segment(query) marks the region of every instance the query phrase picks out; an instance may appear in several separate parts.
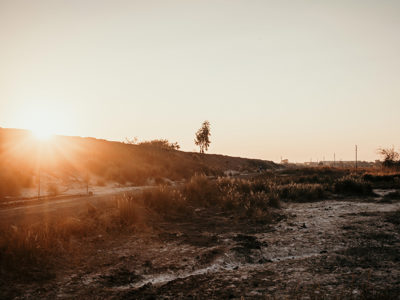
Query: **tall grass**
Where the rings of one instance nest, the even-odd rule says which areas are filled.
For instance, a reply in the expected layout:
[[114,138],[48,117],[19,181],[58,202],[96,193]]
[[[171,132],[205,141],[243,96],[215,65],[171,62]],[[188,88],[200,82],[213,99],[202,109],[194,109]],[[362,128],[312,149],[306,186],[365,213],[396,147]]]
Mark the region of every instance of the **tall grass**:
[[93,228],[90,224],[79,219],[71,217],[52,222],[42,222],[35,224],[29,224],[18,226],[13,225],[0,227],[0,273],[6,273],[10,276],[15,275],[25,280],[35,280],[30,271],[37,269],[42,270],[40,276],[45,277],[49,275],[47,271],[52,262],[52,258],[71,251],[71,237],[81,238],[94,233]]
[[143,203],[145,206],[154,211],[167,217],[173,216],[177,214],[184,213],[188,212],[189,208],[188,207],[187,199],[183,193],[179,189],[175,189],[168,186],[160,186],[154,189],[144,191],[142,195],[141,195]]
[[304,202],[322,200],[326,196],[326,192],[321,184],[316,184],[294,183],[291,183],[283,185],[277,185],[274,189],[278,195],[279,198],[289,201],[298,202]]
[[333,187],[335,193],[349,195],[363,195],[361,196],[370,195],[374,195],[371,184],[365,181],[362,178],[354,176],[348,175],[343,177],[336,181]]
[[205,174],[197,174],[187,181],[184,185],[176,187],[161,185],[155,188],[143,191],[141,194],[133,194],[124,196],[118,200],[118,208],[120,212],[120,219],[125,223],[133,222],[136,217],[135,211],[140,206],[165,218],[187,217],[191,215],[197,207],[214,208],[239,217],[254,217],[268,219],[270,216],[271,208],[280,208],[279,195],[271,190],[270,183],[261,181],[253,182],[249,180],[225,178],[219,178],[216,180],[209,179]]
[[208,178],[205,174],[197,174],[192,176],[188,182],[184,185],[182,189],[182,193],[183,193],[190,203],[197,205],[217,205],[221,197],[221,191],[219,186],[217,182]]

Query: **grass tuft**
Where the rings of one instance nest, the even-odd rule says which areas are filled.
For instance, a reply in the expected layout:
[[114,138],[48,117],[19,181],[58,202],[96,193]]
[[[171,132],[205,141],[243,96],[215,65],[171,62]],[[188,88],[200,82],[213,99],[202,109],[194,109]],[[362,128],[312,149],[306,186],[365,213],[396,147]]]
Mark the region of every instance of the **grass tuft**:
[[341,178],[334,183],[334,192],[339,194],[350,195],[357,195],[372,196],[374,195],[371,184],[365,181],[361,178],[349,175]]

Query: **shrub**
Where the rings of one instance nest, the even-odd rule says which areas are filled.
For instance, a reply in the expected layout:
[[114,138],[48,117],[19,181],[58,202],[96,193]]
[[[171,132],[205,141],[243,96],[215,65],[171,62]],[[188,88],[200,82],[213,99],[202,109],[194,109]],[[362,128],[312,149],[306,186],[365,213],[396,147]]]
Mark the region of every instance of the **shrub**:
[[370,183],[376,188],[400,188],[400,174],[372,174],[366,173],[362,178],[366,181]]
[[276,194],[270,193],[264,191],[270,191],[270,184],[266,182],[239,179],[221,178],[213,180],[204,175],[195,175],[189,181],[179,188],[168,186],[162,186],[144,191],[137,200],[142,202],[144,206],[166,217],[182,214],[186,214],[192,211],[191,206],[203,206],[220,208],[231,212],[239,216],[246,216],[250,217],[255,216],[259,217],[268,215],[270,207],[280,208],[280,203]]
[[344,176],[335,182],[334,187],[334,192],[339,194],[352,195],[374,195],[371,184],[367,182],[360,178],[352,176]]
[[188,205],[187,200],[180,190],[176,189],[169,188],[168,186],[160,186],[154,189],[144,191],[142,195],[143,202],[145,206],[157,212],[158,213],[168,217],[176,214],[188,212]]
[[146,147],[151,148],[163,150],[178,150],[180,149],[180,145],[176,142],[172,143],[165,139],[157,139],[149,141],[144,141],[136,144],[142,147]]
[[305,184],[291,183],[289,184],[276,186],[275,189],[276,193],[280,198],[296,202],[300,202],[315,201],[319,200],[325,196],[325,192],[323,186],[320,184]]
[[221,196],[221,192],[216,182],[207,178],[207,176],[203,174],[196,174],[187,182],[183,188],[183,193],[189,201],[197,205],[216,205]]
[[233,185],[229,186],[222,187],[221,200],[221,204],[224,209],[231,211],[236,210],[240,206],[242,195],[237,189],[235,189]]

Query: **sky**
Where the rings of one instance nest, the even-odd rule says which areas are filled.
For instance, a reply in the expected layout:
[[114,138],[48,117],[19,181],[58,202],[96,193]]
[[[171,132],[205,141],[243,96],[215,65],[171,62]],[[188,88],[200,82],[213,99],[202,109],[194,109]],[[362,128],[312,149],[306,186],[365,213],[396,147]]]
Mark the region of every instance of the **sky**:
[[0,127],[30,129],[44,127],[57,134],[93,137],[119,141],[136,136],[140,141],[162,138],[179,143],[183,151],[199,151],[194,142],[194,134],[204,120],[211,122],[211,145],[208,152],[278,161],[282,157],[294,162],[332,160],[335,152],[337,160],[354,160],[354,145],[358,144],[359,160],[378,160],[377,148],[393,146],[399,149],[400,106],[400,1],[339,0],[335,1],[201,0],[168,1],[38,0],[0,0]]

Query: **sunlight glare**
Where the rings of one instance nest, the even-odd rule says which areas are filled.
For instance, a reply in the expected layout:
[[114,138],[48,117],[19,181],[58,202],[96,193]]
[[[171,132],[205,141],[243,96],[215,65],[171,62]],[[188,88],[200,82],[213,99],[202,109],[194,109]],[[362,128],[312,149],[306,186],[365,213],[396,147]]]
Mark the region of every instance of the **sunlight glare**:
[[28,112],[25,112],[24,117],[25,128],[29,129],[32,133],[35,138],[39,140],[48,140],[54,135],[56,130],[60,127],[60,121],[63,121],[59,111],[53,110],[47,106],[41,106],[40,109],[33,110],[33,109]]
[[50,139],[53,135],[53,134],[49,129],[48,127],[43,126],[38,126],[35,128],[30,129],[35,137],[36,138],[40,140],[46,140]]

